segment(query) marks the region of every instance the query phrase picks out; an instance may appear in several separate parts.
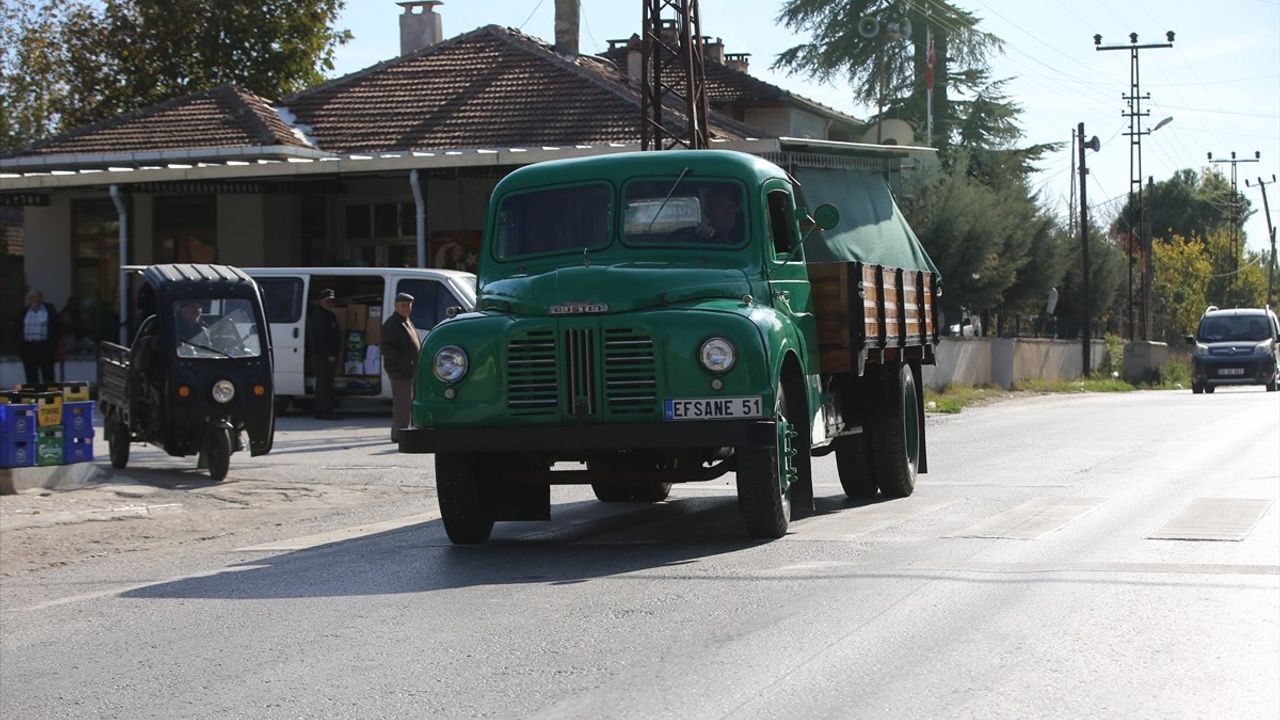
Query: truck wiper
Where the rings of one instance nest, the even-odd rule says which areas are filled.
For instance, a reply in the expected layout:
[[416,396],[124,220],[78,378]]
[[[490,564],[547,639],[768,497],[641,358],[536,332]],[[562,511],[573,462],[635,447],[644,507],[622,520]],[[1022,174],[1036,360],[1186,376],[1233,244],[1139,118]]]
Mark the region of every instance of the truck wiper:
[[188,340],[181,340],[180,343],[199,349],[209,351],[230,359],[234,359],[235,357],[221,350],[201,344],[191,342]]
[[671,197],[683,179],[690,171],[690,167],[685,167],[680,174],[655,213],[653,218],[645,230],[646,233],[650,231]]

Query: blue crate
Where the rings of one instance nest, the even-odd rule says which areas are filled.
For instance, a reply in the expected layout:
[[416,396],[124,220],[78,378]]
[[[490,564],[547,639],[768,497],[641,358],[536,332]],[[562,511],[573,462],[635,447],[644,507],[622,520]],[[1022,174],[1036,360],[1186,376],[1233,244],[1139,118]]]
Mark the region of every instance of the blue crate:
[[64,445],[64,463],[68,464],[93,461],[94,457],[92,437],[64,435],[63,439]]
[[36,436],[34,434],[27,436],[0,436],[0,467],[6,468],[27,467],[35,464],[36,450]]
[[64,401],[62,407],[64,436],[71,435],[78,437],[93,437],[94,433],[93,419],[94,405],[93,401],[76,401],[68,402]]
[[34,435],[37,430],[37,419],[36,406],[32,404],[0,404],[0,437],[26,437]]

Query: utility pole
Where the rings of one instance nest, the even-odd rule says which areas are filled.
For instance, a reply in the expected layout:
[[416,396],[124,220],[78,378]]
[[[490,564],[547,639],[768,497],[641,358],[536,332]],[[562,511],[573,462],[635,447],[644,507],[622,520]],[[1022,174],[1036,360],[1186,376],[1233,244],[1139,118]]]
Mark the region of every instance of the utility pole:
[[[1129,118],[1130,160],[1130,183],[1128,207],[1138,212],[1137,222],[1129,224],[1129,237],[1128,304],[1127,308],[1128,340],[1134,340],[1133,236],[1136,231],[1140,235],[1145,224],[1145,210],[1143,204],[1143,182],[1141,136],[1151,133],[1141,129],[1141,118],[1151,113],[1142,110],[1141,103],[1143,99],[1149,99],[1149,94],[1144,96],[1140,94],[1139,51],[1144,49],[1167,48],[1172,47],[1175,33],[1168,30],[1166,43],[1154,43],[1138,45],[1138,33],[1129,33],[1130,44],[1103,46],[1100,33],[1093,36],[1096,51],[1128,50],[1130,54],[1131,84],[1130,94],[1121,97],[1127,101],[1128,111],[1121,116]],[[1140,236],[1139,243],[1145,256],[1149,254],[1148,241]],[[1142,340],[1150,339],[1144,326]],[[1144,287],[1143,292],[1144,303],[1148,293]],[[1149,311],[1144,308],[1144,318]]]
[[1091,304],[1088,219],[1087,188],[1086,148],[1090,148],[1097,152],[1101,146],[1096,135],[1088,141],[1084,141],[1085,132],[1084,123],[1080,122],[1075,136],[1078,140],[1078,158],[1080,194],[1080,226],[1082,265],[1082,290],[1081,294],[1082,322],[1082,377],[1087,377],[1091,371],[1091,344],[1092,336],[1091,319],[1092,311]]
[[[709,105],[704,82],[704,58],[697,0],[644,0],[642,22],[644,35],[642,41],[641,113],[641,148],[645,150],[664,150],[680,145],[688,149],[703,149],[709,146]],[[669,96],[682,104],[686,116],[682,133],[679,127],[679,119],[664,115],[664,100]],[[674,17],[663,17],[668,12]]]
[[[1267,305],[1275,305],[1275,300],[1273,295],[1275,283],[1274,278],[1277,260],[1276,253],[1276,230],[1272,222],[1266,191],[1266,184],[1275,184],[1277,175],[1273,174],[1269,183],[1259,176],[1257,180],[1257,186],[1262,194],[1264,209],[1268,227],[1271,250],[1271,256],[1268,265],[1268,282]],[[1246,178],[1246,187],[1252,187]]]
[[1141,337],[1148,341],[1152,339],[1154,266],[1153,260],[1152,221],[1152,204],[1154,192],[1154,184],[1152,176],[1147,176],[1147,191],[1143,196],[1142,226],[1143,256],[1142,295],[1141,294],[1142,312]]
[[1213,163],[1230,163],[1231,167],[1230,176],[1232,191],[1230,202],[1231,220],[1231,244],[1233,255],[1233,274],[1228,288],[1235,286],[1239,269],[1239,258],[1242,250],[1237,250],[1237,246],[1241,243],[1240,222],[1241,209],[1238,201],[1237,164],[1243,162],[1260,162],[1260,152],[1256,150],[1254,158],[1237,158],[1236,153],[1232,151],[1229,158],[1214,159],[1212,152],[1207,153],[1207,159]]

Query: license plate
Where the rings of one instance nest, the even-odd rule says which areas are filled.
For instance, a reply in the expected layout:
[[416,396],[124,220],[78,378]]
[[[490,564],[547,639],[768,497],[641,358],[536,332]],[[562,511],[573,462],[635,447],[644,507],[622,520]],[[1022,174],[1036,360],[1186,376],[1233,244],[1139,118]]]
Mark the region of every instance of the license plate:
[[760,396],[740,396],[738,397],[691,398],[668,399],[664,400],[664,420],[669,421],[685,421],[719,419],[741,419],[758,418],[762,416]]
[[1217,375],[1230,376],[1238,375],[1241,376],[1245,374],[1244,368],[1220,368]]

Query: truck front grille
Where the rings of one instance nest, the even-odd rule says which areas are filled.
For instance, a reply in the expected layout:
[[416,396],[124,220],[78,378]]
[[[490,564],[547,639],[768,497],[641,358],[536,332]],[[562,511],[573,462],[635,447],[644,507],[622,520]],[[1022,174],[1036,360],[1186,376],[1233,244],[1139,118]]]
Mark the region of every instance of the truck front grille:
[[609,328],[604,331],[604,372],[606,401],[610,412],[614,415],[648,415],[657,413],[657,389],[655,371],[655,355],[653,339],[649,335],[630,328]]
[[567,382],[566,393],[567,405],[574,416],[592,416],[597,412],[596,393],[596,363],[595,330],[588,328],[573,328],[565,331],[565,346]]
[[510,340],[507,349],[507,405],[513,415],[526,416],[555,415],[558,409],[558,403],[555,336],[553,330],[537,330],[520,334]]

